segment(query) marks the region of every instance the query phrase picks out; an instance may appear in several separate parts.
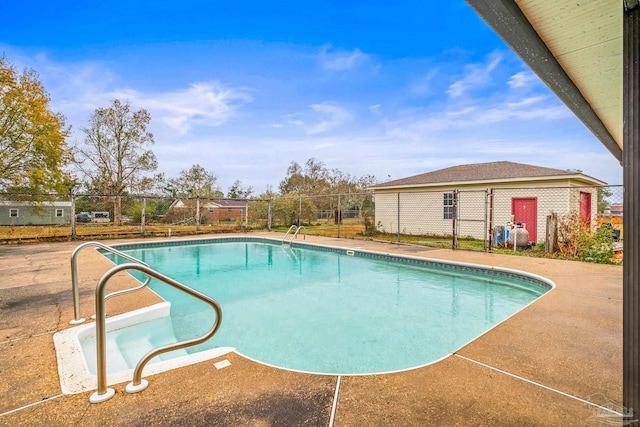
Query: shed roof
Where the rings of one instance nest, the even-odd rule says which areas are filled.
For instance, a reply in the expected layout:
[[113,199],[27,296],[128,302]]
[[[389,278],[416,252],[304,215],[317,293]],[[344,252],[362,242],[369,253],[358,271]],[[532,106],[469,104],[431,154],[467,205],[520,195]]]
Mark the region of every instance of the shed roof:
[[246,207],[247,203],[247,199],[215,199],[204,205],[208,207],[213,207],[242,208]]
[[18,201],[4,200],[0,202],[0,206],[19,207],[26,206],[53,207],[71,207],[72,203],[69,201],[57,201],[53,202],[49,201]]
[[[219,208],[223,207],[228,208],[245,208],[248,203],[246,199],[201,199],[202,206],[210,208]],[[196,204],[196,199],[186,198],[184,199],[176,199],[172,204],[170,208],[184,208],[188,206],[194,207]]]
[[507,161],[492,162],[462,165],[455,166],[391,181],[373,186],[372,188],[380,188],[414,186],[422,186],[438,184],[481,182],[512,181],[516,180],[523,181],[546,179],[577,179],[588,185],[604,185],[605,183],[574,170],[565,170],[543,167]]

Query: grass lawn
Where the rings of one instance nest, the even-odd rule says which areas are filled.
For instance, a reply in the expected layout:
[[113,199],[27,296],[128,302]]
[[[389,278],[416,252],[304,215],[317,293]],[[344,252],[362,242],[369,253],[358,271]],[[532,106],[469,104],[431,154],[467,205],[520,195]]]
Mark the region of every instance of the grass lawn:
[[[0,243],[8,243],[26,241],[53,240],[68,240],[71,236],[71,228],[67,225],[62,226],[0,226]],[[122,225],[117,227],[112,225],[90,223],[92,224],[76,224],[76,235],[78,239],[103,238],[132,237],[141,235],[141,225]],[[236,224],[208,225],[201,225],[198,233],[194,225],[155,224],[145,226],[145,235],[156,236],[167,236],[170,229],[172,235],[185,235],[207,233],[234,232],[238,229]]]
[[[338,225],[328,222],[322,222],[305,225],[299,234],[306,234],[319,236],[366,240],[379,240],[394,243],[398,242],[398,235],[387,233],[377,233],[370,235],[365,234],[365,226],[358,221],[352,220],[345,220],[338,230]],[[436,236],[410,235],[406,235],[400,234],[400,243],[414,244],[431,247],[446,248],[451,248],[452,242],[450,237]],[[470,239],[458,239],[460,249],[476,250],[483,251],[484,247],[483,241]],[[281,226],[274,227],[274,231],[286,232],[288,227]]]

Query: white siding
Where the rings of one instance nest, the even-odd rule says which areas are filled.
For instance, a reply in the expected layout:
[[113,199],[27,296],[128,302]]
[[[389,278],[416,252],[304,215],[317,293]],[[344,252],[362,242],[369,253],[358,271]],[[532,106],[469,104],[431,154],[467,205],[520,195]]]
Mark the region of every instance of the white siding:
[[[537,207],[537,222],[536,224],[537,236],[530,236],[530,241],[543,241],[545,237],[546,217],[553,212],[561,215],[569,212],[570,208],[569,200],[570,188],[520,188],[518,189],[495,189],[494,194],[494,225],[505,225],[510,219],[512,212],[512,200],[515,198],[535,198]],[[533,227],[526,227],[530,230]]]
[[[444,187],[436,189],[431,188],[427,191],[409,190],[400,190],[399,201],[397,191],[389,190],[376,190],[375,195],[375,213],[376,223],[379,231],[389,233],[397,233],[399,219],[401,234],[451,236],[453,228],[452,219],[443,219],[443,194],[455,189]],[[506,225],[512,215],[512,199],[517,198],[535,198],[537,202],[537,236],[530,236],[530,240],[541,242],[545,238],[546,216],[553,212],[561,216],[572,211],[579,211],[579,192],[591,192],[591,214],[594,227],[597,214],[597,187],[579,187],[567,182],[537,182],[535,187],[528,186],[524,183],[505,185],[494,185],[493,212],[493,226]],[[488,232],[488,223],[486,230],[484,219],[489,216],[485,186],[459,186],[458,201],[458,236],[484,239]],[[398,202],[400,207],[400,214],[398,218]]]

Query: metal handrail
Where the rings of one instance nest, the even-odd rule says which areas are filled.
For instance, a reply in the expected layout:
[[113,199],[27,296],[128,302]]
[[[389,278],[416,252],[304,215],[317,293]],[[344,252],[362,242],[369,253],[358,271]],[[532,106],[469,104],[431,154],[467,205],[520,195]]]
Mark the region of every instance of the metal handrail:
[[[147,276],[147,278],[145,282],[140,285],[136,287],[131,288],[113,292],[109,294],[107,294],[104,298],[105,302],[111,298],[121,295],[134,292],[141,289],[145,287],[149,284],[153,277]],[[91,318],[94,319],[96,318],[96,314],[92,314]],[[148,266],[148,264],[144,263],[140,264]]]
[[[301,229],[307,229],[303,226],[299,226],[293,236],[291,240],[292,241],[297,239],[297,236]],[[305,230],[303,240],[306,240],[306,232]]]
[[284,245],[286,237],[289,235],[292,230],[296,230],[297,228],[297,226],[295,225],[291,225],[283,238],[281,243],[283,243]]
[[[82,323],[86,320],[80,317],[80,304],[78,279],[77,258],[80,251],[86,247],[91,246],[95,246],[121,257],[130,261],[142,264],[142,265],[149,266],[146,263],[113,248],[99,242],[91,241],[79,245],[73,252],[71,256],[71,267],[72,289],[74,312],[74,319],[69,322],[71,324],[78,324]],[[121,294],[135,291],[147,285],[152,278],[148,277],[146,282],[141,286],[126,290],[115,292],[112,294],[106,296],[105,299]]]
[[[292,230],[293,229],[295,228],[295,231],[292,237],[289,241],[290,244],[293,240],[297,239],[297,236],[301,229],[307,229],[303,226],[300,226],[292,225],[287,232],[283,238],[282,241],[283,245],[285,242],[285,240]],[[306,240],[306,230],[304,233],[304,240]]]
[[119,272],[127,270],[136,270],[163,282],[196,298],[210,305],[216,314],[215,322],[209,331],[203,336],[179,342],[164,345],[151,350],[140,359],[135,368],[132,382],[127,385],[125,389],[130,393],[140,392],[148,387],[148,381],[141,378],[144,367],[151,359],[159,354],[199,344],[211,338],[217,331],[221,325],[222,315],[221,307],[214,299],[152,269],[151,267],[137,263],[128,263],[115,266],[105,273],[98,283],[95,293],[96,307],[96,348],[97,370],[97,391],[90,396],[90,403],[98,403],[108,400],[115,394],[114,390],[107,387],[105,307],[105,290],[108,280]]

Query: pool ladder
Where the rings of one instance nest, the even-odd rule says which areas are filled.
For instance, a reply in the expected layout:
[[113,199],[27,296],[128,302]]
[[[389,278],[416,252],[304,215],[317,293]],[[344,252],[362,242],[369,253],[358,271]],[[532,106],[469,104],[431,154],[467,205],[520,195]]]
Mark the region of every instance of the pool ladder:
[[[103,275],[96,286],[95,297],[97,379],[97,391],[92,394],[89,399],[91,403],[101,403],[114,396],[115,391],[107,386],[106,350],[106,299],[143,289],[149,284],[152,278],[156,279],[210,305],[214,311],[216,316],[214,323],[207,333],[199,337],[175,343],[166,344],[151,350],[141,357],[135,367],[132,382],[127,385],[125,389],[128,393],[140,392],[148,387],[148,381],[142,378],[142,372],[147,363],[156,356],[163,353],[200,344],[213,337],[220,327],[222,318],[222,311],[220,306],[214,299],[154,270],[147,264],[130,256],[98,242],[88,242],[81,245],[73,252],[71,260],[72,270],[72,280],[74,303],[74,323],[81,323],[85,319],[79,319],[79,307],[77,271],[77,254],[86,246],[96,246],[133,262],[114,266]],[[107,283],[117,273],[129,270],[137,270],[147,276],[146,282],[139,286],[105,295]]]
[[[74,313],[74,317],[69,323],[73,325],[82,323],[86,320],[80,317],[79,286],[77,260],[79,253],[86,247],[94,246],[132,262],[147,266],[149,265],[118,250],[98,242],[93,241],[80,244],[73,252],[71,256],[71,268],[72,290]],[[141,286],[116,292],[105,296],[105,300],[115,296],[137,291],[137,290],[147,286],[151,278],[147,276],[147,280]]]
[[[300,226],[292,225],[286,233],[282,240],[282,244],[287,243],[291,243],[292,241],[297,239],[297,236],[302,228],[306,230],[305,227],[304,226]],[[287,242],[286,237],[290,234],[292,230],[296,230],[295,231],[292,236]],[[304,236],[303,240],[306,240],[306,231],[305,231],[303,235]]]

